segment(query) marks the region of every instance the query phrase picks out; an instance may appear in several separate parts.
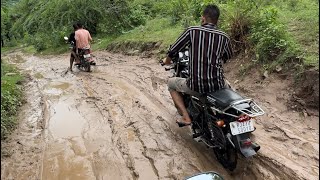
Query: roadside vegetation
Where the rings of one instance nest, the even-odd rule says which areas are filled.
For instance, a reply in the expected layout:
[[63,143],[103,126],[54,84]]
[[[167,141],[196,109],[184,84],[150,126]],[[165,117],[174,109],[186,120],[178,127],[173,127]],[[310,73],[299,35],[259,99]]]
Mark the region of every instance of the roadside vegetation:
[[[156,50],[154,54],[160,57],[164,56],[168,48],[182,32],[185,28],[191,25],[199,25],[202,10],[207,4],[214,3],[220,7],[221,13],[219,24],[219,28],[227,32],[231,37],[235,54],[247,57],[248,60],[243,69],[239,69],[241,73],[254,66],[262,67],[263,71],[272,71],[280,67],[285,71],[292,71],[298,76],[310,68],[319,71],[319,0],[285,0],[281,1],[273,0],[201,0],[118,0],[92,0],[88,1],[80,0],[75,1],[61,0],[3,0],[1,4],[1,37],[2,45],[1,52],[6,52],[19,47],[26,52],[36,53],[60,53],[68,50],[62,36],[68,36],[72,31],[72,24],[81,21],[94,37],[93,50],[105,49],[118,50],[123,46],[133,49],[137,49],[139,53],[147,49],[145,45],[155,46]],[[9,104],[1,103],[1,107],[7,108],[18,103]],[[5,94],[1,93],[2,98],[7,98]]]
[[299,71],[308,66],[312,66],[318,69],[319,55],[318,49],[319,45],[319,2],[315,0],[288,0],[280,1],[272,0],[268,1],[260,0],[255,1],[247,0],[205,0],[201,1],[193,0],[169,0],[165,1],[147,0],[134,0],[118,1],[110,0],[104,1],[100,0],[84,1],[80,0],[76,2],[64,0],[47,1],[43,0],[8,0],[2,1],[1,14],[1,36],[6,46],[33,46],[38,52],[49,53],[59,53],[66,51],[63,36],[68,36],[72,29],[72,23],[81,21],[96,39],[93,49],[104,49],[117,44],[137,42],[132,44],[160,42],[159,53],[163,53],[185,28],[191,25],[198,25],[203,7],[211,2],[219,5],[221,12],[219,27],[230,35],[233,41],[234,49],[237,54],[246,53],[257,63],[262,63],[266,69],[273,69],[278,65],[290,63],[300,64],[295,66]]
[[5,139],[9,133],[13,130],[17,122],[17,118],[16,117],[19,110],[19,108],[22,103],[22,96],[21,83],[23,79],[23,78],[19,73],[16,68],[15,68],[11,65],[8,64],[2,60],[1,61],[1,140]]

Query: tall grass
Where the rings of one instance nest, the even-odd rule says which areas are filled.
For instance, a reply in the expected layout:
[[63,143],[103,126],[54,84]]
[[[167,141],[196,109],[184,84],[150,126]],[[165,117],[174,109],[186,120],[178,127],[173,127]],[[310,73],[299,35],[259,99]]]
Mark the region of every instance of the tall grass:
[[16,115],[17,115],[22,98],[22,91],[20,85],[17,83],[21,82],[23,78],[17,71],[13,66],[6,63],[1,60],[1,140],[5,139],[8,135],[14,128],[17,123]]
[[98,48],[96,49],[101,49],[106,48],[109,44],[114,43],[138,42],[144,43],[153,42],[161,42],[161,48],[169,48],[170,44],[172,44],[185,28],[178,22],[174,25],[172,25],[169,18],[156,18],[150,20],[144,25],[139,26],[132,30],[125,32],[118,36],[106,36],[102,38],[96,37],[99,39],[93,45],[93,49]]
[[279,11],[280,19],[283,23],[287,25],[289,34],[292,36],[293,40],[297,42],[301,51],[299,56],[303,59],[305,64],[314,66],[319,68],[319,1],[311,0],[289,0],[282,3],[281,7],[283,8]]

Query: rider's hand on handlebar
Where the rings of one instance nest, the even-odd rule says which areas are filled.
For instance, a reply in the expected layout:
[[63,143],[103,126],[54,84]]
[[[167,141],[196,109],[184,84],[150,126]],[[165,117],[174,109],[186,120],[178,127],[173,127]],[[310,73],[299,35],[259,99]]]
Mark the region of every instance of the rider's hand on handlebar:
[[158,62],[162,65],[160,66],[164,66],[165,65],[163,60],[161,60]]
[[166,58],[162,60],[163,64],[163,65],[167,65],[171,64],[171,58],[170,57],[166,57]]

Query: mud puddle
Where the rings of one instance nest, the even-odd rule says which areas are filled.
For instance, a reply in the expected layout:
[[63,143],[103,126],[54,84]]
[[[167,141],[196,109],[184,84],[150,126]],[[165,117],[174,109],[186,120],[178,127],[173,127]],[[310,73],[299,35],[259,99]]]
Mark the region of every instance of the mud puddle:
[[[14,150],[5,160],[1,161],[1,179],[117,179],[149,179],[181,179],[196,173],[206,171],[215,171],[229,180],[280,179],[317,179],[319,174],[318,170],[319,150],[318,128],[309,129],[312,123],[307,126],[296,122],[309,120],[314,122],[313,117],[302,119],[298,112],[294,113],[288,110],[284,104],[279,103],[277,97],[271,96],[272,92],[279,89],[279,93],[285,93],[280,85],[269,83],[269,89],[264,87],[264,84],[252,85],[241,93],[256,99],[267,112],[266,116],[256,120],[257,129],[254,133],[255,140],[262,146],[257,156],[249,159],[239,158],[237,169],[233,172],[228,172],[216,161],[213,151],[191,139],[189,128],[178,128],[174,121],[179,117],[167,90],[166,81],[170,74],[157,64],[156,60],[102,52],[96,52],[97,64],[91,73],[82,72],[75,69],[73,73],[67,72],[68,63],[68,55],[39,57],[31,56],[24,56],[25,62],[20,63],[19,67],[32,76],[32,82],[29,86],[32,90],[27,94],[29,103],[25,105],[25,109],[21,116],[33,123],[34,129],[29,125],[24,128],[18,128],[16,133],[6,147]],[[238,83],[237,88],[247,87],[247,81]],[[28,143],[28,148],[16,143],[18,141],[22,144]],[[31,163],[24,157],[34,157]],[[236,80],[230,73],[229,75],[232,82]],[[24,135],[29,132],[29,139]],[[31,151],[35,147],[39,148]]]
[[86,150],[82,136],[82,134],[85,124],[87,123],[85,119],[75,107],[73,107],[73,100],[69,98],[65,97],[61,97],[57,102],[53,102],[49,101],[51,114],[48,120],[47,131],[48,135],[47,144],[45,150],[43,162],[43,166],[42,179],[93,179],[94,177],[92,170],[90,161],[85,157],[86,153]]

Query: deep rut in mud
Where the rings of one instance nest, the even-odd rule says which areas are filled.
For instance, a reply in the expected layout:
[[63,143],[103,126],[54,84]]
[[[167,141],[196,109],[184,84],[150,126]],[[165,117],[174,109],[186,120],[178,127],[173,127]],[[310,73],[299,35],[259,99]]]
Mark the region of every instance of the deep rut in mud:
[[[209,171],[216,171],[227,179],[247,180],[254,179],[318,179],[319,172],[318,137],[319,131],[317,117],[309,116],[304,117],[286,108],[285,103],[281,103],[281,99],[286,98],[286,89],[275,82],[267,82],[255,83],[253,78],[238,82],[235,86],[241,93],[249,97],[253,97],[267,111],[266,115],[256,120],[256,130],[253,138],[262,146],[257,156],[247,159],[239,158],[237,169],[233,172],[228,172],[216,161],[213,151],[202,144],[194,141],[188,128],[178,128],[174,121],[179,117],[167,90],[166,81],[171,74],[167,72],[152,59],[108,53],[100,51],[95,53],[98,64],[91,73],[82,72],[75,69],[73,73],[67,72],[68,60],[68,55],[38,57],[34,56],[25,56],[20,53],[12,53],[4,57],[9,61],[17,64],[20,69],[30,75],[26,88],[27,103],[23,108],[20,116],[21,122],[16,132],[3,145],[6,150],[6,155],[1,162],[1,179],[116,179],[182,179],[198,172]],[[231,72],[226,70],[227,76],[232,83],[238,78]],[[273,94],[276,89],[278,94]]]

